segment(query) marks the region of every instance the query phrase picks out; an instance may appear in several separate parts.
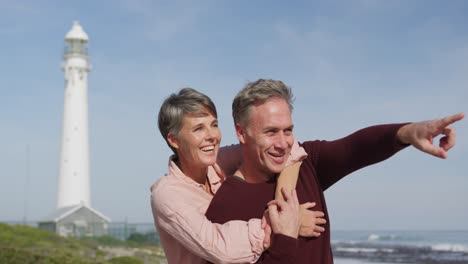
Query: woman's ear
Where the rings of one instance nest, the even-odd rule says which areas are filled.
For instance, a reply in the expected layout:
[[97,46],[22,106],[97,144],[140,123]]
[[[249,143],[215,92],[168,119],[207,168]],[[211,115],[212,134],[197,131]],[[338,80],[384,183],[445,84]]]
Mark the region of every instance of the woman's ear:
[[177,138],[177,137],[170,133],[169,135],[168,133],[167,140],[169,144],[172,148],[177,149],[179,148],[179,144]]

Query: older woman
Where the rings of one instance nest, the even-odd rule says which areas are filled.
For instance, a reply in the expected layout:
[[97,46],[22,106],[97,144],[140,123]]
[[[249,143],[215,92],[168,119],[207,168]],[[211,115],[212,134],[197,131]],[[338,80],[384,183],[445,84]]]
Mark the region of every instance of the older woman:
[[[221,170],[229,175],[236,170],[240,162],[240,155],[239,148],[235,146],[220,148],[221,134],[218,127],[217,114],[215,106],[209,97],[190,88],[185,88],[167,98],[162,105],[159,114],[158,121],[161,134],[175,154],[169,158],[169,172],[158,180],[151,188],[152,196],[151,202],[155,224],[158,230],[167,259],[169,263],[203,263],[207,260],[217,263],[238,263],[255,262],[264,250],[265,233],[262,228],[261,219],[252,219],[247,222],[241,221],[231,221],[222,225],[211,223],[204,215],[207,208],[214,194],[221,184],[223,179]],[[293,153],[297,155],[296,159],[301,159],[300,149],[296,143]],[[320,212],[315,212],[310,218],[321,218]],[[314,227],[315,231],[321,231],[321,227]],[[306,204],[305,208],[310,208],[312,204]],[[217,161],[222,170],[216,166]]]

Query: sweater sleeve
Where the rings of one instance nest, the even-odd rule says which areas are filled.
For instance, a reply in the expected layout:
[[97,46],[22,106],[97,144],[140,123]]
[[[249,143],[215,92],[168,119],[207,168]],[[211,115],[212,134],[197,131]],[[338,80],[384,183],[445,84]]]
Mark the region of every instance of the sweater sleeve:
[[296,263],[297,253],[298,247],[298,243],[297,239],[287,236],[279,234],[274,234],[272,238],[272,244],[270,248],[266,251],[265,251],[261,257],[257,262],[261,264],[285,264],[292,263],[290,264]]
[[252,219],[248,221],[230,221],[224,224],[215,224],[208,220],[203,213],[206,208],[202,208],[195,206],[189,201],[185,201],[183,195],[174,195],[181,191],[175,189],[171,186],[166,186],[157,188],[162,186],[156,186],[152,188],[151,203],[154,218],[157,228],[165,231],[185,247],[193,253],[209,261],[216,263],[252,263],[256,261],[263,251],[263,245],[264,233],[261,227],[261,223],[260,219]]
[[220,147],[217,158],[217,163],[223,171],[225,175],[233,175],[238,168],[240,167],[242,160],[242,150],[240,144],[237,144],[233,145]]
[[406,124],[387,124],[368,127],[360,130],[344,138],[333,141],[327,141],[305,142],[303,146],[311,156],[317,170],[318,177],[323,190],[325,190],[342,178],[352,172],[369,165],[385,160],[407,146],[402,144],[398,141],[396,136],[398,129]]

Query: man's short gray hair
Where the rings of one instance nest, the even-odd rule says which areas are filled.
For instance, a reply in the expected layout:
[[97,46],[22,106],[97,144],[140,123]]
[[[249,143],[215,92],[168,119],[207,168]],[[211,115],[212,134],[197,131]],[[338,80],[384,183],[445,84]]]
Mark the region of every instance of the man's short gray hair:
[[284,99],[287,103],[291,112],[292,112],[294,98],[290,87],[286,86],[282,81],[269,79],[259,79],[255,81],[248,83],[235,97],[232,104],[232,113],[235,125],[238,123],[246,127],[250,114],[250,107],[256,104],[264,102],[274,97]]
[[217,113],[215,105],[208,96],[191,88],[183,88],[178,93],[174,93],[167,97],[161,106],[158,116],[158,126],[162,136],[166,141],[169,147],[176,153],[167,140],[168,135],[171,134],[177,136],[183,125],[183,120],[184,116],[189,115],[199,117],[211,114],[217,119]]

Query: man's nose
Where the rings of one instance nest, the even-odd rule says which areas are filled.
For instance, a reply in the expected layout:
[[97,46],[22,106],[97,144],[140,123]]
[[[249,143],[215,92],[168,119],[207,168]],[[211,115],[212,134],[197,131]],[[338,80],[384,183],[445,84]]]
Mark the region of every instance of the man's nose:
[[288,136],[283,133],[279,133],[278,136],[277,140],[275,145],[276,145],[277,148],[284,149],[288,148]]

